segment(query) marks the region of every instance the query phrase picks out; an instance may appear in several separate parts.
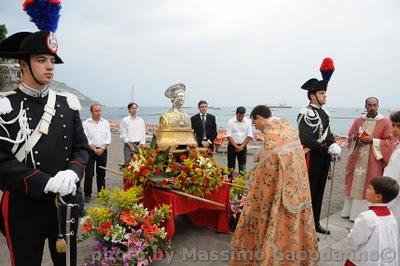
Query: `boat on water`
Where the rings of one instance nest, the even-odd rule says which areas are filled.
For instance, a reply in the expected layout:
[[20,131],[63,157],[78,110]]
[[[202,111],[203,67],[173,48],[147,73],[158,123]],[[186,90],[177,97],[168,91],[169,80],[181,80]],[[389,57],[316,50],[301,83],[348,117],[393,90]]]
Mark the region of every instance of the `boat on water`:
[[271,104],[266,104],[267,107],[277,109],[281,108],[284,109],[282,108],[290,109],[293,107],[289,105],[288,105],[285,103],[278,103],[280,104],[275,104],[269,105]]

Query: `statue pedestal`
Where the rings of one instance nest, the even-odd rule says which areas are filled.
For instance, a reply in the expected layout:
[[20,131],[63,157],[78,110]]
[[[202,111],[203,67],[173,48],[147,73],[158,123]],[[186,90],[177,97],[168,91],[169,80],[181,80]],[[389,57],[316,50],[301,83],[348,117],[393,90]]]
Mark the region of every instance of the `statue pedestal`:
[[179,150],[178,146],[193,146],[197,147],[197,142],[194,136],[194,131],[191,129],[180,129],[176,130],[170,129],[157,129],[156,132],[156,141],[157,147],[161,149],[162,150],[166,150],[170,147],[171,151],[175,151]]

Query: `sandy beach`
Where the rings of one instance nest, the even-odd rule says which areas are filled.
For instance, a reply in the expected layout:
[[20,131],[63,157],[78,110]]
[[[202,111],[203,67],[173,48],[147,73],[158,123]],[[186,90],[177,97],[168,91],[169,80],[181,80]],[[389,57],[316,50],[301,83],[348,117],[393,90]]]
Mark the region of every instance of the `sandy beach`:
[[[230,247],[231,234],[218,234],[205,228],[200,228],[192,225],[185,216],[175,218],[176,232],[172,244],[176,255],[172,258],[166,259],[160,262],[154,264],[159,265],[227,265],[228,261],[211,261],[207,262],[203,261],[187,260],[182,257],[182,250],[190,250],[194,249],[204,251],[228,251]],[[332,192],[333,194],[330,215],[341,209],[343,202],[344,167],[347,161],[347,156],[345,156],[337,163],[336,172],[336,177]],[[113,134],[111,144],[108,151],[108,163],[107,167],[114,169],[118,169],[118,165],[123,162],[123,144],[118,135]],[[78,244],[78,265],[81,265],[85,257],[90,257],[93,241],[89,240]],[[5,266],[9,265],[9,255],[5,239],[3,235],[0,236],[0,266]],[[106,177],[106,186],[109,188],[118,187],[122,187],[122,177],[109,172]],[[215,157],[219,166],[226,166],[226,153],[216,153]],[[330,184],[329,181],[326,189],[323,209],[321,214],[324,218],[327,214],[327,197],[329,196]],[[253,158],[255,149],[250,149],[247,158],[247,169],[254,166]],[[42,265],[52,265],[48,250],[45,248]],[[95,199],[88,204],[89,207],[95,205]],[[94,191],[96,191],[95,184],[93,184]],[[344,156],[347,151],[343,151]]]

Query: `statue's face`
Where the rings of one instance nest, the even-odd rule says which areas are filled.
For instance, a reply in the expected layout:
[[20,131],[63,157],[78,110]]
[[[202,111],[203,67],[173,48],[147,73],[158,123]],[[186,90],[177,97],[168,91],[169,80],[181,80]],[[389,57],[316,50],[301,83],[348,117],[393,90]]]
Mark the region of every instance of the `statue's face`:
[[174,100],[174,104],[175,108],[177,108],[179,109],[183,106],[185,98],[185,93],[183,92],[178,92],[176,95],[176,96]]

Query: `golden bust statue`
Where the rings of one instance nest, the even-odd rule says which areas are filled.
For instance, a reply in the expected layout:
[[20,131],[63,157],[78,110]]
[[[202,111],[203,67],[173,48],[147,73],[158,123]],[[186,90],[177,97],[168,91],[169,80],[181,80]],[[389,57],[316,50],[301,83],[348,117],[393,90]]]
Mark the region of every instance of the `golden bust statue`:
[[197,146],[197,143],[194,137],[194,132],[191,126],[191,122],[189,116],[181,109],[184,103],[185,97],[186,88],[184,84],[179,83],[172,86],[167,89],[165,93],[166,97],[171,99],[172,104],[172,108],[165,112],[161,115],[159,124],[159,128],[156,132],[157,143],[158,147],[165,150],[170,147],[173,151],[181,148],[184,146],[192,145]]
[[191,124],[189,116],[181,109],[183,105],[185,98],[185,94],[186,88],[184,84],[175,84],[167,89],[165,93],[166,97],[171,99],[172,104],[172,108],[166,112],[161,115],[160,119],[159,128],[162,129],[191,129]]

